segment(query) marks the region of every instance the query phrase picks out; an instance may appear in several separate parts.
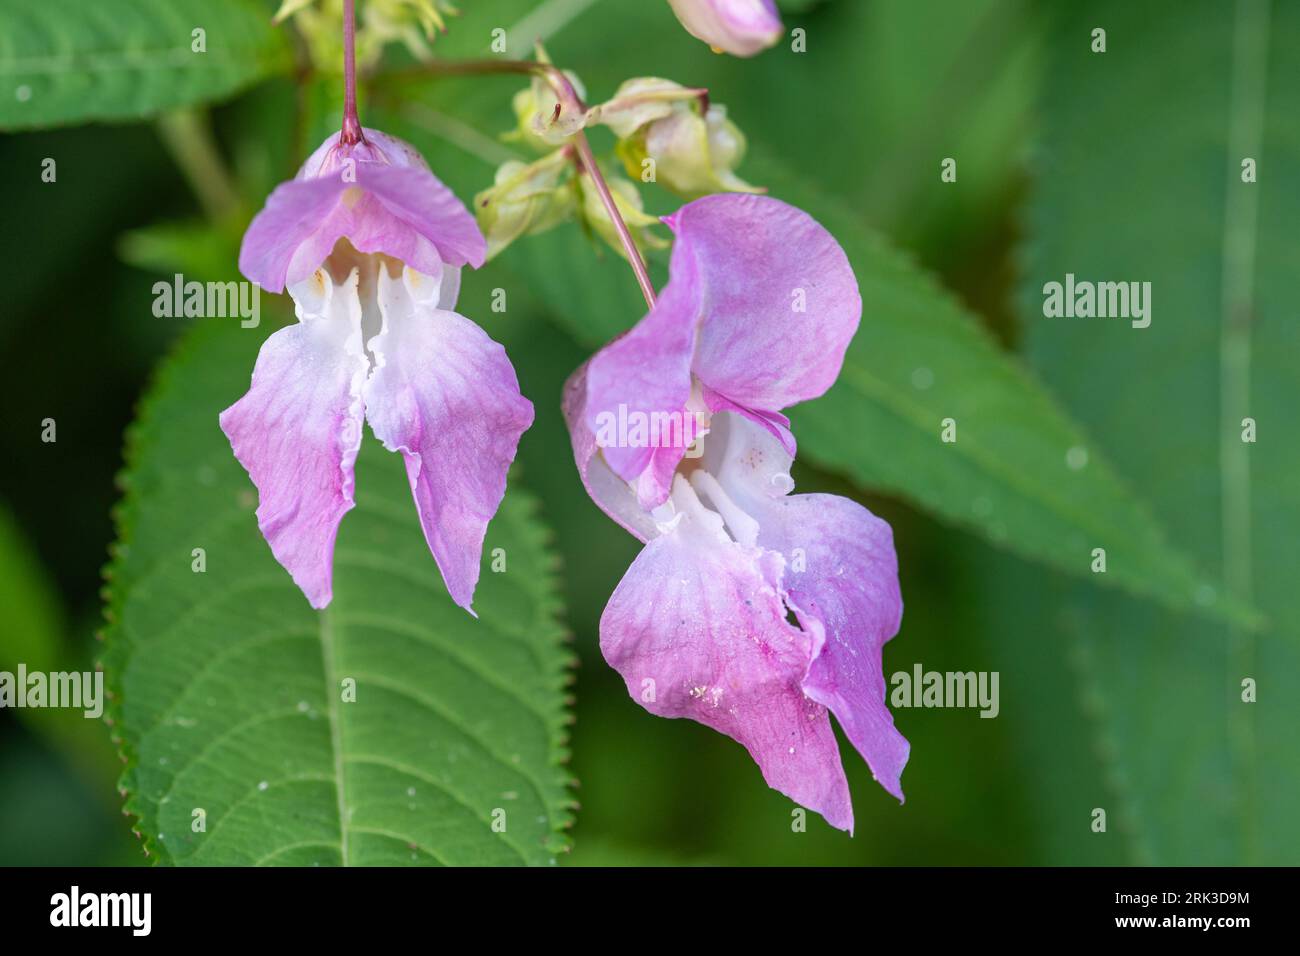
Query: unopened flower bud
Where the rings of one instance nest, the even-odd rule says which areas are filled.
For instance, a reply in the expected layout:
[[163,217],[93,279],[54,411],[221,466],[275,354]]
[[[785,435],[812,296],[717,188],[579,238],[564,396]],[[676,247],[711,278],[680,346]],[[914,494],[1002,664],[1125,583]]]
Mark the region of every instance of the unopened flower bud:
[[686,87],[673,81],[657,77],[638,77],[622,83],[612,99],[593,110],[593,119],[610,127],[618,138],[625,139],[653,121],[667,117],[680,107],[704,101],[706,90]]
[[361,8],[364,25],[380,43],[400,41],[417,60],[429,60],[432,56],[429,45],[439,33],[447,33],[446,16],[456,16],[460,12],[447,0],[370,0]]
[[774,0],[668,0],[684,28],[694,36],[706,42],[717,52],[725,52],[744,57],[752,56],[773,45],[780,39],[783,29]]
[[513,160],[505,163],[496,172],[494,186],[477,194],[474,200],[474,209],[480,228],[487,240],[487,258],[491,259],[517,238],[544,231],[569,218],[576,208],[576,198],[572,182],[563,180],[571,166],[568,151],[561,149],[531,164]]
[[725,107],[718,104],[707,104],[703,90],[687,88],[660,78],[639,78],[625,82],[612,100],[593,111],[597,120],[611,127],[619,138],[617,151],[629,174],[645,180],[652,167],[654,180],[688,199],[716,192],[762,192],[736,176],[733,170],[743,157],[746,143],[741,131],[727,118]]

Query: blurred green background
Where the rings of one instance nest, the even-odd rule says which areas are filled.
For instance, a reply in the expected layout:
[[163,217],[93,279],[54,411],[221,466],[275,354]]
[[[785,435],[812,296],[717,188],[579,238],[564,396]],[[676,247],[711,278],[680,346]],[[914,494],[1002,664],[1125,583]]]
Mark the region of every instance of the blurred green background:
[[[694,723],[654,719],[632,701],[597,649],[598,615],[639,546],[590,504],[577,480],[557,399],[566,376],[590,354],[544,301],[516,282],[506,315],[491,314],[485,303],[516,266],[513,250],[466,280],[460,307],[507,346],[538,419],[520,446],[521,480],[538,494],[564,564],[564,598],[578,656],[571,770],[580,783],[571,864],[1082,864],[1241,861],[1237,846],[1202,848],[1184,831],[1169,838],[1163,822],[1205,796],[1194,779],[1171,794],[1124,770],[1093,677],[1106,652],[1088,644],[1089,627],[1119,630],[1155,611],[1012,555],[969,532],[800,462],[794,475],[801,489],[851,494],[894,525],[906,608],[901,634],[885,648],[885,670],[999,671],[1003,690],[999,717],[985,721],[973,710],[895,710],[895,721],[912,745],[901,807],[875,784],[860,757],[841,741],[858,823],[852,839],[810,816],[808,833],[791,833],[789,801],[769,789],[739,745]],[[153,367],[192,320],[154,318],[151,286],[181,260],[232,278],[237,235],[264,197],[338,123],[339,77],[272,78],[185,120],[23,132],[0,139],[5,287],[0,337],[6,359],[1,440],[8,466],[0,472],[0,663],[50,661],[49,670],[87,665],[97,654],[101,583],[124,430]],[[1027,349],[1019,301],[1047,95],[1069,82],[1054,45],[1065,30],[1086,53],[1088,12],[1063,25],[1054,6],[1018,0],[807,0],[781,4],[788,28],[806,29],[809,52],[794,60],[775,51],[750,61],[715,55],[680,29],[666,4],[647,0],[578,0],[544,3],[461,0],[462,14],[432,46],[436,57],[484,56],[493,26],[544,36],[552,60],[579,73],[593,101],[606,97],[627,77],[656,74],[709,89],[761,154],[800,171],[938,275],[1009,350]],[[0,712],[0,864],[145,863],[120,809],[117,760],[102,726],[59,711]],[[370,80],[360,102],[363,122],[411,140],[463,200],[486,186],[503,154],[494,134],[510,129],[514,78]],[[237,198],[232,209],[197,193],[183,168],[186,137],[199,137],[208,122]],[[521,243],[568,242],[586,258],[578,267],[636,290],[624,263],[565,228]],[[1124,46],[1151,44],[1182,4],[1163,4],[1163,14],[1128,16]],[[939,183],[938,161],[960,156],[960,189]],[[665,215],[679,202],[661,190],[647,190],[647,209]],[[1106,835],[1090,832],[1091,809],[1117,807]],[[1155,498],[1138,465],[1119,457],[1123,475]],[[1096,364],[1082,373],[1085,386],[1105,387],[1107,370]],[[57,185],[38,181],[44,157],[58,159]],[[58,444],[40,443],[40,421],[58,420]],[[1087,617],[1103,604],[1117,610],[1107,624]],[[1153,170],[1135,189],[1160,190],[1160,174]],[[1039,368],[1050,392],[1058,385],[1050,361]],[[1220,244],[1214,231],[1205,241],[1216,268]],[[395,46],[389,63],[409,67],[410,58]],[[1087,392],[1070,410],[1086,420]],[[859,337],[872,334],[869,307]],[[1096,10],[1118,18],[1123,4]]]

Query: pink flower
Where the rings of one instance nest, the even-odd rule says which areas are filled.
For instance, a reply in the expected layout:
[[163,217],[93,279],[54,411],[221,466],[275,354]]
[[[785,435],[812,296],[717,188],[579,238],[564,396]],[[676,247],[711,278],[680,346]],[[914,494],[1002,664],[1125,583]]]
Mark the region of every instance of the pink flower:
[[668,282],[652,312],[577,371],[566,386],[565,408],[577,464],[591,498],[646,545],[613,594],[601,618],[600,639],[604,657],[624,678],[630,694],[655,715],[692,718],[738,740],[755,759],[769,785],[821,814],[835,827],[852,830],[850,794],[827,712],[833,713],[882,786],[901,800],[900,776],[910,750],[886,707],[881,649],[897,631],[903,613],[890,526],[850,499],[825,494],[791,495],[794,441],[782,408],[820,395],[835,381],[862,305],[852,268],[834,238],[804,212],[769,197],[714,195],[687,205],[665,221],[676,234]]
[[288,284],[299,322],[270,336],[260,351],[248,393],[220,415],[220,424],[259,492],[258,523],[274,554],[317,609],[331,602],[333,545],[342,516],[353,507],[354,467],[364,418],[387,449],[401,452],[425,537],[455,603],[470,610],[486,527],[500,503],[520,435],[532,424],[532,404],[521,396],[515,373],[502,348],[471,321],[453,311],[463,264],[482,265],[487,247],[471,215],[408,144],[367,128],[360,143],[347,144],[332,135],[304,164],[294,180],[277,186],[246,232],[240,254],[240,270],[268,291],[279,292]]
[[783,28],[773,0],[669,0],[670,5],[686,30],[715,49],[743,57],[752,56],[775,44],[781,36]]

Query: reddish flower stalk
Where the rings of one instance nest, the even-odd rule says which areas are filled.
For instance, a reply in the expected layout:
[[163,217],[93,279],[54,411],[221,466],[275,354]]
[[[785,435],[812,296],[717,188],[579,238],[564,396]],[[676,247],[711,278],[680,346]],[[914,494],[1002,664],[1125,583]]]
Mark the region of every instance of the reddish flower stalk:
[[344,0],[343,30],[345,94],[344,112],[340,143],[347,145],[354,145],[365,141],[358,115],[356,96],[355,31],[355,0]]
[[603,204],[610,216],[634,272],[643,295],[649,308],[653,309],[656,302],[654,287],[649,275],[647,266],[622,217],[606,182],[598,168],[585,132],[579,131],[575,136],[579,159],[595,186]]
[[[656,301],[655,292],[645,261],[636,245],[594,157],[585,130],[579,129],[574,138],[576,144],[578,159],[595,186],[598,194],[610,217],[649,308],[653,309]],[[568,103],[582,113],[587,107],[563,71],[549,64],[527,64],[533,68],[543,72],[554,89],[561,103]]]

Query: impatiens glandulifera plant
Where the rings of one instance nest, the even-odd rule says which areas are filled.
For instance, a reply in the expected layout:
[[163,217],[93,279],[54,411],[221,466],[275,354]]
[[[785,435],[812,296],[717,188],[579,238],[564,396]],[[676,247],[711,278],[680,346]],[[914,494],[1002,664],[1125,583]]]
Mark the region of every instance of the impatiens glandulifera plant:
[[[403,85],[483,135],[499,131],[506,112],[486,116],[437,77],[474,74],[526,75],[515,142],[545,155],[515,155],[473,204],[486,240],[408,146],[358,123],[350,64],[345,124],[268,203],[246,246],[246,274],[295,296],[299,323],[267,341],[252,392],[224,416],[267,502],[289,489],[266,533],[316,604],[329,599],[329,544],[351,497],[353,438],[364,418],[410,470],[366,439],[360,454],[364,491],[342,532],[333,604],[318,615],[272,560],[250,517],[252,490],[210,419],[247,381],[251,336],[216,329],[192,336],[180,362],[169,364],[128,461],[132,485],[110,599],[109,663],[130,770],[124,782],[153,849],[179,862],[279,859],[337,813],[343,863],[458,851],[461,835],[479,830],[484,859],[536,859],[567,807],[563,780],[551,771],[564,738],[537,732],[562,714],[554,633],[544,630],[557,598],[520,491],[513,489],[486,534],[491,553],[510,547],[510,575],[483,574],[476,621],[450,606],[405,503],[411,495],[454,600],[469,605],[485,512],[461,522],[457,504],[493,501],[528,410],[501,351],[452,309],[461,268],[568,217],[617,247],[634,269],[651,315],[589,365],[565,400],[590,493],[647,544],[606,610],[601,642],[636,698],[656,713],[693,717],[744,741],[774,785],[845,828],[852,823],[844,772],[826,727],[834,713],[884,786],[896,795],[908,749],[883,707],[879,656],[902,614],[889,529],[843,497],[790,494],[791,404],[805,459],[975,530],[1023,555],[1086,576],[1083,546],[1104,541],[1124,562],[1096,580],[1186,608],[1213,594],[1071,420],[954,298],[863,223],[856,198],[788,170],[770,150],[783,136],[751,118],[750,176],[814,214],[843,244],[856,276],[820,266],[826,232],[774,200],[708,198],[673,215],[672,277],[658,303],[642,255],[661,228],[642,208],[635,182],[655,159],[658,183],[688,199],[722,189],[752,190],[735,172],[745,141],[703,90],[648,76],[625,82],[608,102],[587,107],[575,75],[544,62],[425,60],[413,68],[383,69],[375,42],[358,47],[380,110],[387,99],[404,136],[451,136],[419,123]],[[247,50],[230,76],[152,70],[128,103],[84,98],[103,59],[89,56],[66,76],[46,77],[54,94],[0,109],[12,124],[121,117],[210,100],[288,66],[233,14],[221,31],[223,51]],[[594,274],[577,230],[559,231],[507,262],[555,325],[594,349],[640,312],[624,300],[632,285]],[[481,344],[505,424],[455,476],[471,488],[437,487],[436,451],[474,449],[454,426],[431,438],[431,400],[476,394],[483,377],[463,384],[458,343]],[[344,50],[332,31],[344,0],[291,1],[316,77],[327,76]],[[677,408],[682,434],[638,461],[639,445],[608,431],[615,410],[671,416]],[[392,793],[390,776],[427,777],[450,799],[434,812],[422,801],[351,819],[352,798]],[[383,39],[385,19],[410,25],[435,0],[377,0],[364,6],[371,42]],[[826,290],[850,289],[855,277],[870,304],[871,332],[849,343],[856,321],[827,306]],[[595,123],[611,128],[626,179],[595,160],[584,130]],[[235,815],[215,833],[177,837],[201,799]],[[502,792],[528,801],[500,842],[482,819]],[[374,708],[337,708],[339,678],[357,669]],[[302,814],[306,797],[273,775],[287,770],[320,783],[324,809]],[[211,544],[209,571],[177,574],[166,556]],[[311,752],[298,734],[320,714],[334,724]],[[427,830],[460,811],[454,848]],[[708,221],[734,202],[739,211],[723,241]],[[148,22],[131,36],[138,47],[170,42]],[[771,4],[676,3],[709,14]],[[938,423],[962,420],[961,443],[938,440]],[[659,7],[669,38],[705,57]],[[101,37],[49,34],[93,54]],[[464,744],[484,758],[475,768],[450,759]],[[508,157],[486,148],[477,181]],[[586,420],[593,394],[621,401]],[[248,694],[234,701],[208,691],[247,684]],[[475,401],[471,428],[497,428]],[[778,745],[792,713],[803,735]],[[784,235],[782,257],[763,248],[774,232]],[[189,520],[193,495],[214,518]],[[752,51],[776,41],[775,17]],[[336,848],[321,842],[311,858],[332,861]],[[538,636],[511,658],[513,637]],[[539,831],[517,839],[521,817]],[[270,832],[287,844],[261,848]]]
[[[633,228],[645,226],[635,194],[609,187],[582,130],[599,117],[639,154],[661,151],[673,172],[669,187],[688,194],[719,188],[753,189],[731,173],[744,141],[701,91],[653,78],[629,83],[604,107],[586,108],[576,78],[552,66],[540,50],[537,64],[466,64],[466,72],[528,71],[533,82],[516,100],[520,138],[558,150],[532,167],[512,165],[475,204],[502,232],[493,249],[571,205],[555,201],[552,175],[571,161],[585,218],[631,263],[651,311],[637,327],[594,357],[566,389],[565,408],[583,481],[600,506],[648,544],[610,600],[601,623],[601,648],[636,696],[655,714],[692,717],[744,743],[773,787],[851,831],[852,805],[828,714],[834,712],[885,788],[897,797],[908,749],[884,704],[881,646],[897,632],[902,609],[889,526],[849,499],[789,494],[795,445],[783,408],[821,395],[834,381],[862,311],[856,281],[839,244],[806,214],[776,200],[739,196],[699,199],[663,221],[676,233],[670,281],[657,301]],[[267,340],[247,395],[221,415],[222,426],[259,490],[258,527],[315,608],[330,603],[333,546],[341,518],[353,505],[353,470],[364,418],[389,451],[401,451],[427,543],[457,604],[470,609],[486,524],[502,500],[508,467],[533,416],[503,350],[454,308],[461,266],[481,266],[489,247],[470,216],[409,145],[358,123],[351,3],[344,15],[345,99],[343,124],[269,200],[244,237],[240,269],[267,291],[290,290],[299,322]],[[602,433],[607,416],[629,416],[684,418],[685,427],[645,444]],[[682,129],[658,137],[679,147],[647,149],[665,123]]]
[[903,611],[890,526],[850,499],[829,495],[791,495],[795,440],[782,409],[822,395],[834,382],[861,315],[861,300],[853,271],[836,240],[805,212],[761,196],[721,195],[696,200],[664,220],[676,235],[667,284],[642,321],[579,368],[566,386],[564,405],[579,473],[591,497],[607,514],[646,544],[617,587],[600,620],[603,656],[622,674],[631,695],[656,715],[691,718],[740,741],[759,765],[769,785],[823,815],[833,826],[852,831],[853,818],[848,786],[828,714],[833,713],[884,789],[902,800],[900,776],[910,751],[886,707],[880,648],[898,631]]
[[259,355],[248,394],[221,414],[221,425],[259,492],[258,523],[277,558],[316,608],[331,602],[334,543],[342,516],[353,507],[353,470],[365,420],[388,449],[402,453],[426,540],[455,602],[470,611],[486,526],[501,502],[520,435],[532,424],[533,414],[504,351],[470,320],[454,312],[461,266],[483,264],[487,246],[472,217],[408,144],[360,125],[356,106],[352,0],[347,0],[344,20],[346,97],[342,131],[326,140],[303,165],[295,179],[278,187],[249,227],[239,256],[242,273],[270,293],[289,287],[299,323],[271,335]]

